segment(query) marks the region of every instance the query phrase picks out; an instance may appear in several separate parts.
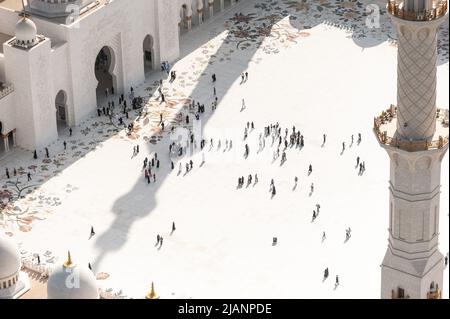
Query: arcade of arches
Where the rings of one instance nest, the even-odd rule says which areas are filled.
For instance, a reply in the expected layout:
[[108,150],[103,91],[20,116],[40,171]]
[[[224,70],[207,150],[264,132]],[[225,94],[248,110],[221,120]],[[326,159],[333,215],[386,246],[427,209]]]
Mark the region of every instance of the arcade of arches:
[[[115,58],[113,49],[108,46],[104,46],[99,52],[95,61],[95,77],[98,82],[96,88],[97,104],[100,105],[106,100],[107,94],[110,94],[117,90],[117,79],[113,72],[115,67]],[[211,18],[216,14],[233,6],[238,1],[234,0],[214,0],[212,1],[204,1],[204,5],[202,9],[198,9],[196,2],[193,1],[192,8],[188,8],[186,4],[183,4],[180,9],[180,35],[189,32],[191,28],[199,25]],[[64,90],[60,90],[55,97],[55,117],[57,126],[58,134],[60,134],[69,127],[67,100],[67,94]],[[158,69],[156,65],[157,60],[155,56],[154,38],[150,35],[146,35],[143,41],[143,57],[144,71],[146,76],[151,72]],[[15,145],[16,133],[15,129],[9,132],[4,132],[3,125],[0,121],[0,155],[8,151]]]
[[182,4],[180,8],[179,32],[180,36],[190,31],[194,27],[199,25],[211,18],[216,14],[220,12],[229,8],[238,2],[237,0],[221,0],[205,1],[205,3],[201,9],[198,9],[198,5],[197,0],[193,0],[191,8],[189,8],[187,4]]

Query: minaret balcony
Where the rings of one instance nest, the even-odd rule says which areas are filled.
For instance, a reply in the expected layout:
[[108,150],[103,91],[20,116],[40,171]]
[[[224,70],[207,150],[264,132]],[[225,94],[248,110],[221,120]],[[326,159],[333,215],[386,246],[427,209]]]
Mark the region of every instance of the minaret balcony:
[[399,137],[396,133],[397,127],[397,108],[392,104],[390,108],[382,112],[380,116],[374,118],[374,131],[381,145],[393,147],[410,152],[424,151],[436,149],[441,149],[447,147],[449,142],[449,110],[437,109],[436,116],[436,130],[433,137],[428,140],[411,140]]
[[12,84],[8,84],[3,82],[0,82],[0,98],[1,100],[4,96],[5,97],[14,91],[14,88]]
[[387,12],[396,17],[404,20],[415,21],[429,21],[438,19],[446,15],[448,7],[447,0],[438,0],[432,1],[432,7],[428,9],[412,10],[405,8],[405,0],[388,0],[387,7]]

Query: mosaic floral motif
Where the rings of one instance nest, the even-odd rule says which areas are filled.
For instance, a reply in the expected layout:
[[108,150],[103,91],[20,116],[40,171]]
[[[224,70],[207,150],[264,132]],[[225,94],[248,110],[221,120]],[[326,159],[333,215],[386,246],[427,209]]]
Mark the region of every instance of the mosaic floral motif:
[[[303,37],[301,32],[321,24],[346,30],[357,43],[362,46],[372,46],[387,41],[395,45],[396,37],[394,29],[384,7],[380,7],[379,16],[380,28],[369,28],[366,21],[371,13],[367,8],[368,3],[355,0],[347,0],[343,1],[335,0],[261,0],[254,6],[255,12],[247,13],[237,13],[225,23],[228,34],[225,40],[225,44],[233,45],[240,50],[259,49],[266,54],[278,53],[280,47],[289,48],[289,43],[296,44]],[[447,61],[449,54],[448,29],[443,27],[439,31],[438,50],[440,61]],[[209,55],[211,65],[217,57],[219,62],[229,60],[228,56],[215,56]],[[205,48],[204,52],[207,57],[209,51]],[[288,17],[287,22],[284,17]]]
[[[7,180],[6,178],[0,179],[0,227],[7,229],[14,228],[24,232],[30,231],[34,222],[40,220],[44,220],[49,214],[53,214],[55,208],[62,203],[59,197],[53,196],[44,192],[40,187],[44,182],[57,175],[66,167],[71,164],[80,157],[91,151],[95,151],[95,147],[101,144],[100,139],[96,132],[95,128],[102,127],[103,129],[110,130],[111,124],[106,122],[100,122],[94,119],[87,127],[83,128],[77,136],[72,140],[67,141],[67,150],[63,152],[59,149],[54,155],[49,158],[43,158],[45,154],[39,154],[37,160],[33,160],[36,164],[29,165],[31,157],[22,159],[24,163],[14,163],[16,170],[16,175]],[[77,189],[75,186],[67,185],[65,189],[65,193],[71,193]],[[28,171],[31,175],[31,180],[28,181],[27,175]],[[50,154],[54,152],[50,146]],[[88,145],[94,147],[92,150]],[[9,170],[14,170],[10,166]]]
[[97,274],[96,277],[97,280],[104,280],[108,278],[109,277],[111,276],[109,274],[104,272],[101,272]]
[[[0,212],[0,226],[6,229],[11,228],[16,228],[20,231],[27,232],[32,229],[32,224],[36,221],[45,219],[47,215],[53,213],[53,209],[61,204],[60,198],[46,195],[40,192],[27,191],[28,195],[24,196],[24,199],[19,201],[15,201],[19,195],[19,193],[15,193],[8,190],[4,190],[0,192],[1,196]],[[18,187],[18,191],[26,189],[26,185],[25,187]],[[30,187],[36,188],[33,184]]]

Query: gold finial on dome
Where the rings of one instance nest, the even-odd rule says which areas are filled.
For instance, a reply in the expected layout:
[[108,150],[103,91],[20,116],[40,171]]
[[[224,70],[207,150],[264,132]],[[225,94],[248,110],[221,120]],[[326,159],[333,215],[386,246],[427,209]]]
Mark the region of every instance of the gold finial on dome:
[[26,12],[24,0],[21,0],[22,5],[22,9],[23,9],[21,13],[19,13],[19,16],[22,16],[24,20],[25,19],[28,17],[28,16],[27,12]]
[[156,293],[154,288],[154,284],[152,281],[151,287],[151,291],[146,295],[146,299],[159,299],[159,297]]
[[68,251],[68,257],[66,261],[64,262],[63,266],[66,268],[73,267],[74,265],[74,264],[71,257],[70,251]]

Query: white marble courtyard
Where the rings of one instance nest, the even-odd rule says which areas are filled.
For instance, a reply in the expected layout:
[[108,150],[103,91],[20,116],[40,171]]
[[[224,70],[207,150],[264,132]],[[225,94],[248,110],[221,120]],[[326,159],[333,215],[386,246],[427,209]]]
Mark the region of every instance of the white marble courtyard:
[[[76,262],[91,263],[95,272],[110,274],[100,285],[133,298],[144,298],[153,280],[161,298],[378,298],[380,294],[380,265],[387,247],[389,158],[372,133],[373,118],[396,101],[396,48],[391,26],[383,9],[380,29],[370,30],[365,26],[365,6],[374,2],[381,6],[383,1],[338,2],[331,0],[318,1],[324,7],[292,5],[297,1],[279,0],[249,0],[181,38],[182,58],[172,67],[179,74],[173,85],[166,79],[163,85],[169,103],[159,105],[155,82],[167,75],[156,71],[135,91],[142,96],[154,93],[145,109],[149,113],[136,121],[136,131],[128,137],[123,129],[117,133],[106,117],[94,117],[49,147],[51,158],[47,161],[41,149],[38,160],[33,160],[31,152],[18,149],[0,160],[3,204],[15,192],[4,176],[4,167],[19,169],[21,185],[37,186],[24,191],[24,197],[3,205],[0,214],[0,228],[21,242],[23,251],[42,253],[48,250],[62,259],[69,248]],[[190,173],[177,175],[179,162],[171,172],[168,154],[169,138],[165,133],[157,144],[148,142],[151,136],[160,136],[154,130],[162,110],[168,123],[190,98],[205,104],[206,112],[201,118],[204,138],[208,141],[204,151],[206,162],[200,167],[202,152],[180,160],[183,165],[192,158],[195,167]],[[294,126],[305,136],[305,148],[287,149],[287,163],[273,162],[273,148],[268,137],[264,151],[258,153],[258,137],[266,125],[277,122],[285,129]],[[448,20],[440,35],[437,102],[439,107],[449,109]],[[447,154],[443,160],[440,227],[440,250],[445,254],[448,250],[449,159]],[[156,172],[157,183],[146,184],[141,167],[145,157],[151,158],[156,151],[162,165]],[[258,184],[236,189],[238,177],[258,173]],[[217,74],[218,109],[212,112],[213,88],[211,76]],[[246,123],[254,121],[255,127],[247,142],[242,140]],[[360,177],[355,167],[357,155],[366,163],[366,172]],[[268,186],[273,177],[278,193],[272,199]],[[318,202],[321,207],[319,217],[311,223],[312,212]],[[165,238],[161,250],[155,247],[157,233]],[[248,71],[250,80],[241,85],[240,73]],[[224,151],[225,139],[233,139],[233,149]],[[250,156],[246,159],[242,156],[246,142],[251,147]],[[345,243],[345,230],[352,228],[352,238]],[[133,146],[141,146],[139,155],[132,158]],[[322,282],[325,267],[330,269],[330,278]],[[341,285],[334,290],[334,276],[339,275]],[[97,234],[88,241],[91,224]],[[27,183],[26,172],[32,172],[33,182]],[[356,145],[357,133],[362,133],[362,144]],[[308,164],[313,164],[313,174],[307,176]],[[321,147],[324,132],[328,135],[325,146]],[[295,175],[299,178],[298,187],[293,189]],[[313,194],[309,196],[311,182],[316,186]],[[170,235],[173,220],[178,229]],[[278,245],[272,246],[272,237],[278,237]],[[341,156],[342,141],[348,146]],[[68,144],[67,152],[62,149],[64,139]],[[444,283],[448,283],[448,271],[446,267]],[[443,298],[449,297],[447,284]],[[241,111],[243,97],[247,107]],[[356,142],[350,147],[352,133]],[[328,238],[322,243],[323,230]],[[233,20],[234,13],[243,13]],[[222,147],[216,147],[220,138]]]

